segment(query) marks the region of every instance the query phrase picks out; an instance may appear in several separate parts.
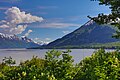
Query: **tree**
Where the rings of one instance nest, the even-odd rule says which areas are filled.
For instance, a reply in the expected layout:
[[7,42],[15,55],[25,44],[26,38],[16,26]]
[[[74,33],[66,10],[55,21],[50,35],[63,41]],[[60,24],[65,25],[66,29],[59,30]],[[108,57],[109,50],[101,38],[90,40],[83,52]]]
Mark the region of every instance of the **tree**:
[[16,63],[15,60],[13,60],[11,56],[9,57],[4,57],[3,62],[4,63],[10,66],[15,64]]
[[[94,21],[98,23],[99,24],[110,24],[117,28],[115,36],[114,34],[113,37],[118,38],[120,38],[120,0],[97,0],[101,3],[98,4],[102,5],[109,6],[110,10],[111,8],[111,13],[107,15],[106,15],[102,13],[97,15],[99,16],[95,17],[91,17],[89,16],[87,17]],[[93,1],[95,0],[91,0]]]
[[[46,73],[46,78],[49,73],[49,76],[53,78],[53,76],[56,80],[72,80],[77,73],[77,72],[79,69],[77,66],[73,65],[74,60],[71,58],[73,57],[68,54],[71,52],[70,50],[64,51],[50,50],[52,51],[48,51],[45,56],[46,64],[45,63],[44,73]],[[53,80],[55,79],[51,79]]]
[[73,79],[79,70],[80,69],[78,65],[74,65],[74,61],[70,55],[68,54],[72,51],[69,50],[65,51],[51,50],[47,52],[46,53],[45,57],[44,59],[40,59],[40,58],[34,56],[31,60],[28,60],[20,63],[20,65],[16,66],[10,66],[11,62],[12,64],[12,59],[11,57],[7,58],[5,57],[4,61],[5,65],[1,64],[0,65],[0,80],[73,80]]
[[120,76],[119,78],[120,74],[120,52],[118,51],[109,52],[105,52],[105,50],[101,49],[95,52],[89,57],[84,58],[80,63],[80,65],[79,63],[80,69],[74,80],[120,80]]

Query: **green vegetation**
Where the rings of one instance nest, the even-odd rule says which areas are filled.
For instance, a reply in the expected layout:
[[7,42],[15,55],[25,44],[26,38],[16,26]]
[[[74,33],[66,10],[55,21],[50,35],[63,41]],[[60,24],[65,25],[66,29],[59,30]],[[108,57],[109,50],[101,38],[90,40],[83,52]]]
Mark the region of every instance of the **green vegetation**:
[[[106,15],[102,13],[103,14],[98,14],[98,16],[97,17],[93,17],[93,18],[89,16],[88,17],[96,22],[100,24],[110,24],[116,27],[117,28],[116,33],[114,36],[116,38],[120,38],[120,0],[98,0],[100,5],[110,6],[109,7],[111,11],[111,13],[107,15]],[[95,0],[91,0],[93,1]]]
[[93,54],[92,55],[91,57],[87,57],[83,60],[81,61],[79,65],[80,65],[80,71],[78,73],[78,75],[77,75],[75,80],[119,80],[120,78],[120,53],[119,51],[109,52],[104,52],[106,51],[102,49],[100,50],[99,50]]
[[[114,42],[106,43],[102,44],[104,43],[93,43],[89,44],[77,45],[72,45],[62,46],[48,47],[47,48],[42,46],[43,47],[34,48],[35,49],[40,49],[38,48],[45,49],[43,48],[50,49],[54,49],[52,48],[57,49],[101,49],[99,48],[108,49],[119,49],[120,47],[120,42],[118,41],[119,42]],[[33,49],[33,48],[32,48],[32,49]]]
[[7,58],[5,58],[3,63],[0,64],[0,80],[119,80],[120,78],[120,53],[119,51],[109,52],[105,52],[105,50],[101,49],[95,52],[89,57],[87,57],[81,61],[80,62],[78,65],[74,65],[73,63],[74,61],[70,55],[68,54],[72,51],[69,50],[65,51],[61,51],[53,50],[46,52],[45,59],[41,59],[37,57],[34,57],[30,60],[24,61],[26,62],[22,62],[17,66],[13,66],[13,62],[14,62],[11,57]]
[[[119,43],[120,40],[118,39],[112,38],[112,36],[115,32],[115,29],[109,25],[99,25],[93,21],[91,20],[89,21],[85,24],[83,25],[79,28],[71,33],[64,36],[63,37],[56,40],[52,42],[47,45],[46,45],[39,47],[36,48],[42,48],[44,49],[49,48],[47,49],[52,48],[50,49],[56,48],[54,49],[58,48],[62,48],[66,49],[70,48],[74,49],[72,48],[99,48],[103,47],[102,48],[104,47],[105,48],[115,48],[116,46],[116,44],[114,46],[114,42],[115,43]],[[112,46],[110,45],[109,47],[109,44],[113,44]],[[101,47],[99,46],[101,45]]]
[[8,63],[8,62],[5,62],[10,60],[10,63],[8,64],[11,64],[12,61],[11,58],[0,64],[0,80],[72,80],[77,73],[77,71],[80,69],[76,66],[78,65],[73,65],[73,61],[72,56],[69,55],[70,50],[66,51],[60,51],[53,50],[46,52],[45,59],[41,59],[36,57],[34,57],[30,60],[28,60],[24,62],[20,63],[20,65],[18,66],[11,66],[7,65]]

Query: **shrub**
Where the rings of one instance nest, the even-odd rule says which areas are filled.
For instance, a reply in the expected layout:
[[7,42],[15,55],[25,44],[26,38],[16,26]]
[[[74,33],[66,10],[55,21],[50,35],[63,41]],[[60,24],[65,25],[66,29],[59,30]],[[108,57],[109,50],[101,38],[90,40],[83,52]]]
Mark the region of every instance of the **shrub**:
[[[78,67],[73,65],[73,61],[72,56],[69,55],[70,50],[66,51],[62,51],[52,50],[47,52],[46,51],[45,59],[41,59],[36,57],[34,57],[30,60],[28,60],[24,62],[20,63],[20,65],[18,66],[11,66],[6,64],[6,61],[3,66],[3,64],[1,64],[1,65],[0,80],[72,80],[76,74],[79,68],[76,68]],[[12,61],[11,58],[10,61]]]
[[93,56],[87,57],[83,60],[80,62],[79,67],[80,65],[80,70],[77,75],[75,79],[76,80],[119,80],[120,78],[120,52],[118,51],[109,52],[105,52],[105,50],[101,49],[96,52],[93,52],[95,53],[91,55]]

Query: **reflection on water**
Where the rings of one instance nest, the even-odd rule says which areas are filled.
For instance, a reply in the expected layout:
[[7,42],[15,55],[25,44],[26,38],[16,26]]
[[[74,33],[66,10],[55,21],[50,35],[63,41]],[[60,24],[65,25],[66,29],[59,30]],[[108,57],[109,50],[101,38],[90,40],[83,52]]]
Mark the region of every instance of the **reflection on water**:
[[[0,49],[0,60],[1,62],[4,57],[9,57],[10,56],[14,59],[12,60],[16,60],[17,65],[21,62],[32,58],[34,56],[38,56],[40,58],[44,58],[45,53],[49,50],[47,49]],[[89,56],[95,51],[97,50],[94,49],[70,49],[73,51],[69,54],[73,56],[74,62],[75,63],[79,63],[80,61],[80,59],[81,61],[84,57]],[[110,51],[112,50],[108,50],[106,51]]]

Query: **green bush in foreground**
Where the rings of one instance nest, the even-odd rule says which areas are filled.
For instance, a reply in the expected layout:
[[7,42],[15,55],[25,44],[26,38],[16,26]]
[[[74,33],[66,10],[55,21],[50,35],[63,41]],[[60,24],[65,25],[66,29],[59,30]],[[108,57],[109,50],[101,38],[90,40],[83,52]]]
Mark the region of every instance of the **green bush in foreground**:
[[[9,60],[10,59],[6,58],[8,60],[6,60],[2,63],[0,65],[0,80],[119,80],[120,78],[120,52],[118,51],[109,52],[105,52],[105,50],[101,49],[95,52],[89,57],[87,57],[80,62],[79,65],[74,65],[73,62],[72,56],[69,55],[70,51],[71,50],[65,51],[61,51],[53,50],[46,52],[45,59],[41,59],[36,57],[34,57],[30,60],[28,60],[24,62],[20,63],[20,65],[18,66],[11,66],[10,64],[14,65],[11,63],[7,63],[6,65],[6,61],[8,62]],[[12,62],[11,57],[10,60]]]
[[7,65],[4,63],[3,62],[0,66],[0,80],[72,80],[77,73],[77,72],[79,68],[76,67],[78,66],[74,66],[73,63],[72,56],[69,55],[70,50],[66,51],[60,51],[52,50],[47,52],[46,51],[45,59],[41,59],[36,57],[34,57],[30,60],[28,60],[24,62],[20,63],[20,65],[18,66],[11,66]]
[[106,51],[102,49],[100,50],[99,50],[93,54],[91,55],[93,56],[87,57],[83,60],[81,61],[79,65],[80,65],[80,70],[78,74],[77,75],[75,80],[120,80],[120,52],[116,51],[112,52],[104,52]]

